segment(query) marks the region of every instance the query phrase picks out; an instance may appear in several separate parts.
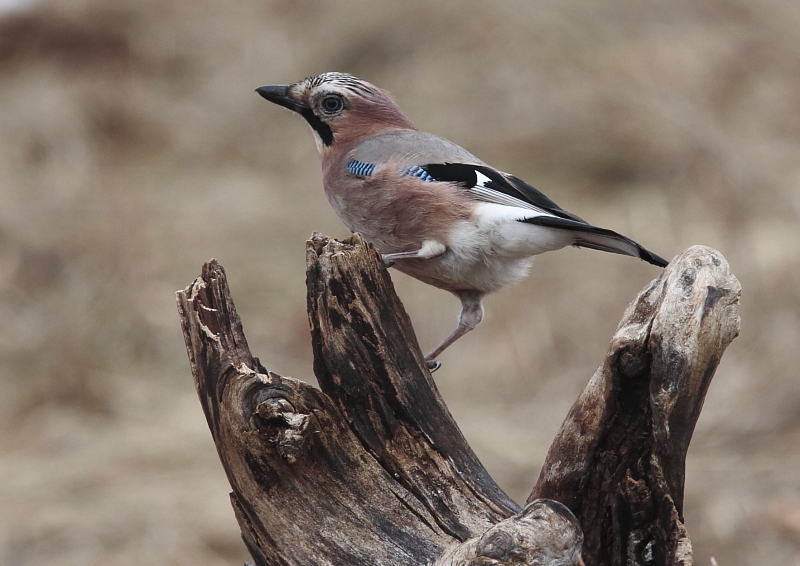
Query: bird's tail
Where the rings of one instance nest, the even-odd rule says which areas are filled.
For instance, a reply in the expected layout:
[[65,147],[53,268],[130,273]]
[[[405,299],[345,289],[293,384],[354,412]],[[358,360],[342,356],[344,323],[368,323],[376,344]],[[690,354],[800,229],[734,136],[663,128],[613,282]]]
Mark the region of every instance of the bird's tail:
[[546,216],[537,216],[522,220],[522,222],[549,227],[572,232],[574,237],[573,246],[586,248],[636,257],[659,267],[666,267],[669,263],[659,256],[651,252],[633,240],[611,230],[597,227],[588,224],[565,218]]

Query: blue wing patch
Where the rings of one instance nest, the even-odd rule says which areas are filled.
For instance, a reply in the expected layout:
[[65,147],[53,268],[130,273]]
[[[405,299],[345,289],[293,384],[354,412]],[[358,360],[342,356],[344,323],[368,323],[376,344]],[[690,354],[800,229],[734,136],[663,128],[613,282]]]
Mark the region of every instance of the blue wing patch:
[[375,168],[374,164],[367,163],[356,160],[352,160],[347,163],[347,168],[349,172],[355,175],[360,176],[366,177],[371,176]]
[[405,171],[403,174],[415,177],[427,182],[434,182],[435,180],[424,168],[417,166],[413,166]]

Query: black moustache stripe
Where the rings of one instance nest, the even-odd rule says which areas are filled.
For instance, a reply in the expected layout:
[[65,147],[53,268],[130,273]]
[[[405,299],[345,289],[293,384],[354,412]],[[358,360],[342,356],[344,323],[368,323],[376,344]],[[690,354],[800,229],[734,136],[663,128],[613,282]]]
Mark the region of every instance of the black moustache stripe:
[[328,147],[332,145],[334,138],[331,128],[318,117],[314,113],[310,108],[303,108],[300,113],[319,136],[325,146]]

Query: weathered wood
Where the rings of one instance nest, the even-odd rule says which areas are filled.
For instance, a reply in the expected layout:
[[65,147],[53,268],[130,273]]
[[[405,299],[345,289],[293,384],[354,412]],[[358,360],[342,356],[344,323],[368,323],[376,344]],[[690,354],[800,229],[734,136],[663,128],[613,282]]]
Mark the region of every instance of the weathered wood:
[[570,411],[549,451],[539,479],[528,501],[543,497],[561,501],[577,515],[585,532],[584,556],[587,566],[624,565],[691,565],[691,544],[682,523],[685,457],[712,376],[727,345],[737,336],[739,329],[738,305],[740,286],[722,255],[709,248],[694,245],[672,261],[659,278],[644,289],[626,311],[603,363]]
[[231,500],[245,541],[258,566],[277,564],[384,565],[422,564],[437,559],[453,541],[441,531],[432,515],[366,452],[330,399],[317,389],[302,382],[270,373],[251,355],[230,296],[222,267],[214,261],[204,265],[203,274],[186,290],[178,293],[181,317],[196,385],[217,449],[232,488]]
[[455,547],[437,562],[435,566],[488,566],[521,565],[564,566],[581,564],[580,555],[583,539],[582,531],[577,520],[564,505],[551,500],[540,499],[529,503],[522,512],[497,524],[481,535]]
[[445,405],[427,368],[412,327],[377,250],[356,234],[341,243],[315,233],[307,246],[307,272],[308,306],[314,354],[314,371],[322,390],[331,397],[348,420],[350,426],[370,452],[433,516],[439,528],[461,542],[482,533],[493,524],[518,512],[520,508],[495,484],[469,446]]
[[245,541],[258,565],[276,564],[498,566],[535,563],[544,566],[579,565],[582,534],[575,511],[586,534],[583,549],[586,565],[691,564],[691,545],[681,522],[685,455],[708,385],[724,349],[738,331],[738,285],[719,252],[699,247],[688,249],[628,307],[605,361],[574,406],[555,441],[525,510],[520,510],[490,478],[469,447],[444,404],[427,369],[408,320],[378,253],[357,235],[340,243],[315,234],[307,245],[307,286],[315,372],[322,389],[268,372],[250,352],[221,267],[214,260],[204,266],[201,277],[178,295],[180,315],[198,394],[232,490],[231,499]]
[[[177,297],[196,388],[232,490],[231,501],[246,544],[257,565],[428,565],[465,543],[474,551],[503,555],[503,549],[480,538],[498,522],[503,532],[517,535],[507,549],[507,561],[492,558],[497,566],[519,564],[519,556],[540,556],[543,566],[570,565],[581,544],[576,518],[562,505],[540,510],[541,501],[514,519],[519,508],[496,486],[470,450],[435,389],[407,319],[376,251],[356,237],[342,243],[313,239],[309,244],[309,300],[315,328],[315,366],[332,397],[302,382],[268,372],[250,352],[221,266],[213,260],[204,266],[202,275]],[[337,316],[359,330],[354,334],[323,330]],[[530,529],[555,521],[550,531],[539,533]],[[557,537],[558,525],[574,526]],[[350,402],[346,414],[336,405]],[[380,369],[383,362],[396,369]]]

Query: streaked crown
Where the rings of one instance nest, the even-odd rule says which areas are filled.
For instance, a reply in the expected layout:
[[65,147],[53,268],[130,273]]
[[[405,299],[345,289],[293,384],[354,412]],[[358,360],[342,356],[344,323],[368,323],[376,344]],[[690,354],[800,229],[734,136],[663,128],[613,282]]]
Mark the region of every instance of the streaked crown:
[[258,88],[257,92],[272,102],[294,110],[303,116],[317,135],[321,151],[337,142],[348,142],[393,129],[415,129],[386,92],[363,80],[345,73],[328,72],[307,78],[287,86],[276,85]]

